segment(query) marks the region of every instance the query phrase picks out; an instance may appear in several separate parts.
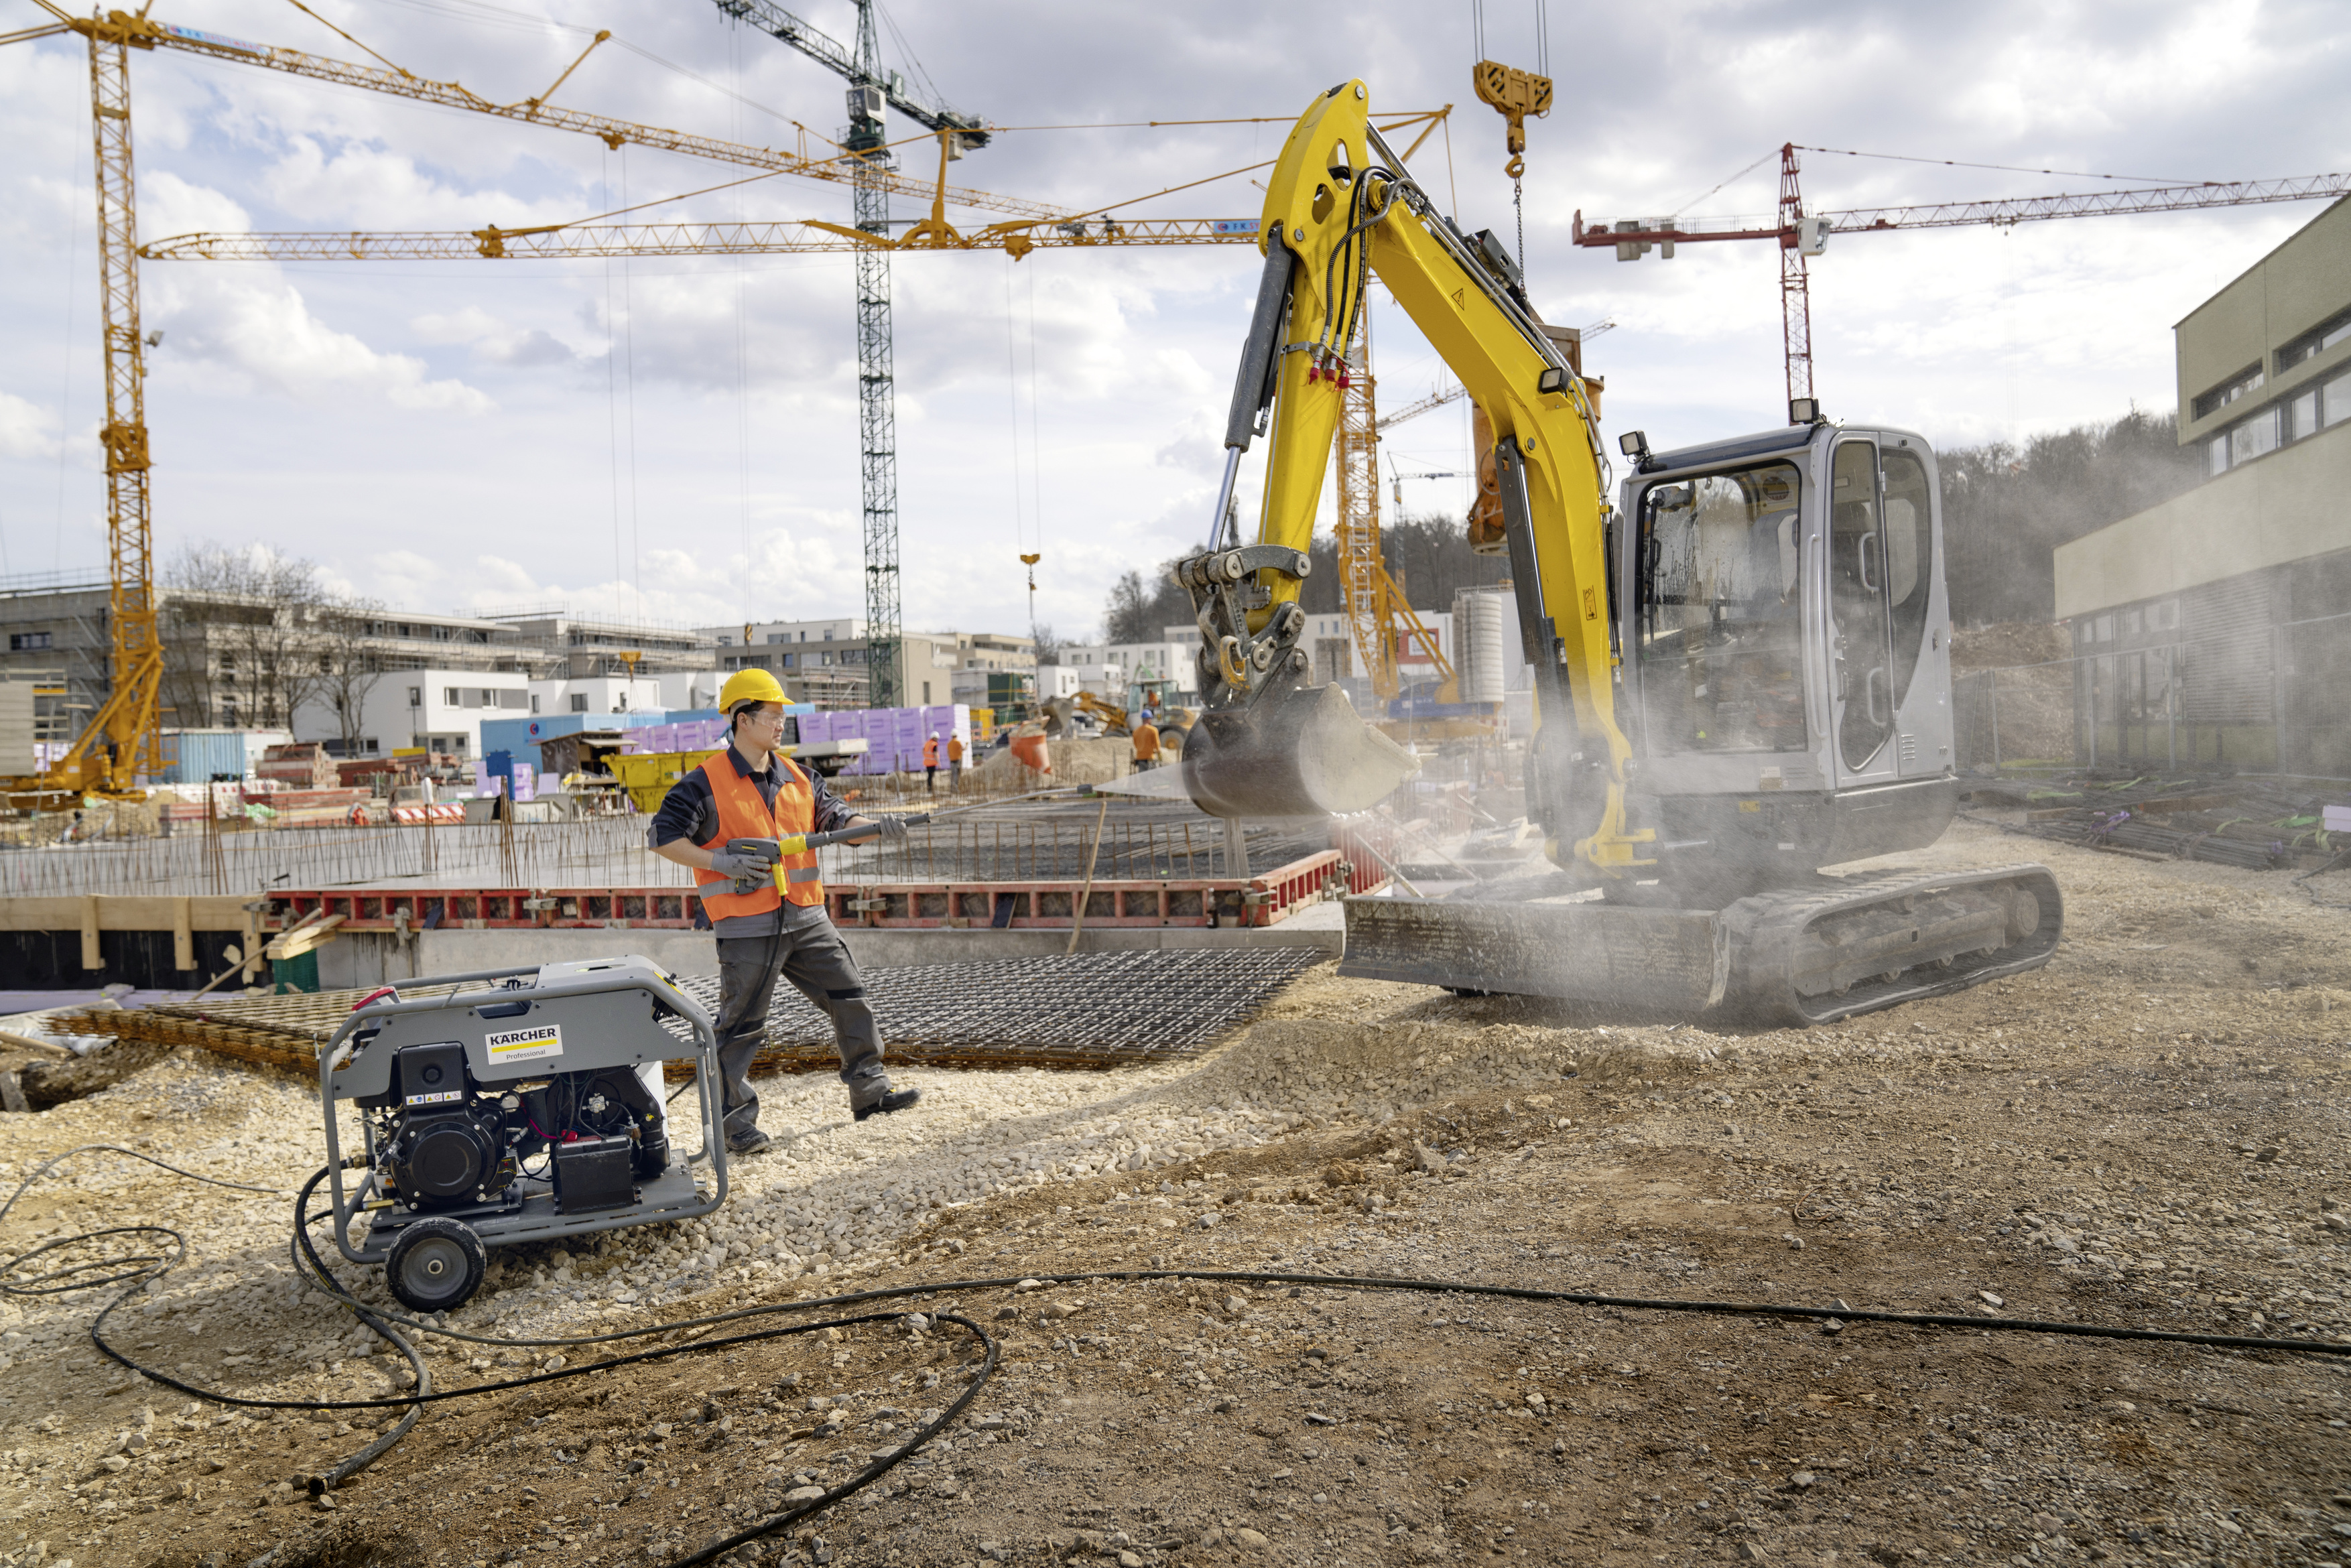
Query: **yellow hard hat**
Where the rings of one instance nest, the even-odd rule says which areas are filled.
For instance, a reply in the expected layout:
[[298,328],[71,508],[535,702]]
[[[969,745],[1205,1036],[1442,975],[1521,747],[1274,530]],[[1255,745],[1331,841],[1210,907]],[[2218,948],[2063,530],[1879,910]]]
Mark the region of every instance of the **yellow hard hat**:
[[729,677],[723,686],[719,705],[722,711],[730,713],[741,703],[787,703],[787,696],[777,678],[769,672],[761,668],[746,668]]

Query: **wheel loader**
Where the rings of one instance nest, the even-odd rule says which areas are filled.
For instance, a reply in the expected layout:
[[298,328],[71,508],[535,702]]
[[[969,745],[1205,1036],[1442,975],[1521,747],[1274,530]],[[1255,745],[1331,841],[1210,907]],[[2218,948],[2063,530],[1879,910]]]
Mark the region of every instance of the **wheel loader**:
[[[1369,281],[1377,277],[1459,379],[1492,431],[1505,553],[1538,723],[1527,756],[1528,817],[1542,830],[1547,869],[1429,897],[1352,897],[1342,973],[1481,992],[1564,998],[1649,1015],[1812,1025],[2044,965],[2059,939],[2063,898],[2043,865],[1832,875],[1824,868],[1926,847],[1941,836],[1958,807],[1943,543],[1935,453],[1915,432],[1831,423],[1798,399],[1784,427],[1669,452],[1627,434],[1618,488],[1580,369],[1530,305],[1517,265],[1491,233],[1465,233],[1441,213],[1371,124],[1366,85],[1348,80],[1319,98],[1293,126],[1268,188],[1259,240],[1265,260],[1226,429],[1226,463],[1207,547],[1175,569],[1196,606],[1202,709],[1182,761],[1185,788],[1197,806],[1223,819],[1349,814],[1374,808],[1417,771],[1412,754],[1364,722],[1337,685],[1311,686],[1299,589]],[[1257,539],[1244,545],[1227,518],[1242,455],[1260,436],[1270,444]]]

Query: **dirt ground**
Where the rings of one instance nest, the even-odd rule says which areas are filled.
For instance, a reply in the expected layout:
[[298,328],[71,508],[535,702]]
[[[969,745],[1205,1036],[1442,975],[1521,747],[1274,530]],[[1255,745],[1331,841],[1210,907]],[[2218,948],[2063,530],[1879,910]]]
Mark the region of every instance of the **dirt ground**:
[[[1103,1281],[932,1293],[907,1307],[979,1319],[1004,1344],[1004,1364],[959,1426],[886,1479],[755,1559],[844,1564],[1608,1563],[2297,1563],[2351,1560],[2351,1414],[2345,1360],[1828,1321],[1839,1311],[1952,1312],[2269,1336],[2350,1340],[2344,1088],[2351,1020],[2351,913],[2318,907],[2283,878],[2023,842],[1964,823],[1917,862],[2047,861],[2066,890],[2068,938],[2044,971],[1822,1030],[1740,1033],[1577,1020],[1517,999],[1471,1000],[1312,971],[1235,1043],[1153,1094],[1293,1108],[1259,1144],[1048,1181],[919,1214],[858,1286],[1155,1267],[1385,1275],[1815,1308],[1781,1319],[1595,1309],[1443,1293]],[[0,1382],[0,1564],[663,1563],[852,1469],[948,1402],[974,1361],[967,1335],[911,1322],[742,1348],[444,1407],[323,1511],[299,1484],[364,1440],[344,1422],[242,1417],[135,1385],[66,1339],[28,1355],[29,1309],[9,1304]],[[299,1397],[388,1390],[382,1358],[340,1359],[309,1332],[236,1344],[220,1375]],[[611,1307],[611,1326],[811,1292],[737,1276]],[[105,1222],[69,1184],[10,1217],[0,1247]],[[525,1358],[435,1343],[435,1385],[500,1375]],[[54,1146],[3,1117],[9,1187]],[[167,1315],[144,1331],[158,1357],[185,1352]],[[188,1217],[244,1197],[158,1197]],[[233,1116],[217,1095],[185,1116]]]

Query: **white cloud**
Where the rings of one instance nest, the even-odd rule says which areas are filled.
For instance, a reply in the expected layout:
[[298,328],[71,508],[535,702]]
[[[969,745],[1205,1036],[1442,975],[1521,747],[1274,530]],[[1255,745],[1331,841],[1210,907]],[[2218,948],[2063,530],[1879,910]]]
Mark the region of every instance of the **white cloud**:
[[[168,332],[152,365],[159,528],[321,554],[319,518],[369,547],[336,562],[361,591],[426,608],[552,599],[693,622],[855,612],[862,603],[852,262],[841,256],[586,262],[146,266],[146,324]],[[2301,0],[2150,0],[2131,6],[1776,6],[1665,0],[1645,8],[1553,9],[1562,110],[1530,127],[1525,245],[1534,301],[1554,321],[1619,320],[1587,359],[1606,378],[1609,436],[1639,424],[1661,446],[1775,423],[1782,392],[1777,288],[1768,246],[1699,246],[1630,266],[1567,244],[1569,219],[1669,211],[1784,141],[2046,169],[2221,179],[2341,166],[2340,82],[2351,15]],[[902,554],[909,624],[1021,627],[1029,612],[1019,550],[1042,548],[1039,614],[1068,630],[1091,626],[1111,578],[1198,540],[1257,261],[1243,247],[907,256],[893,262]],[[1945,441],[2058,426],[2170,402],[2170,325],[2316,209],[2297,207],[1839,239],[1813,274],[1819,388],[1839,415],[1906,423]],[[160,49],[135,62],[142,231],[511,226],[573,217],[731,179],[727,167]],[[1516,237],[1499,120],[1468,94],[1468,13],[1398,0],[1107,8],[1028,0],[983,8],[908,0],[894,20],[958,105],[1016,125],[1290,114],[1352,68],[1329,45],[1342,23],[1382,108],[1462,107],[1412,163],[1464,224]],[[0,53],[1,382],[0,494],[55,487],[57,432],[78,464],[99,417],[84,51],[48,40]],[[1250,216],[1260,193],[1231,178],[1151,204],[1134,196],[1272,156],[1285,124],[1010,131],[952,169],[959,183],[1130,215]],[[543,90],[586,44],[576,32],[474,12],[318,0],[322,13],[406,68],[508,103]],[[799,54],[695,5],[611,0],[596,26],[821,129],[838,120],[840,82]],[[714,136],[786,145],[790,128],[607,44],[565,86],[558,102]],[[1804,153],[1803,186],[1814,209],[2081,189],[2080,179]],[[643,221],[849,216],[843,186],[782,179],[648,208]],[[208,27],[345,59],[354,47],[276,0],[209,0]],[[1374,296],[1383,406],[1424,394],[1444,373],[1420,336]],[[1460,467],[1468,423],[1449,412],[1415,425],[1392,451]],[[1531,11],[1488,11],[1489,54],[1532,65]],[[1769,212],[1773,159],[1690,213]],[[98,511],[99,478],[69,467],[65,515]],[[1244,515],[1254,514],[1262,443],[1243,467]],[[1450,482],[1428,481],[1406,498],[1434,505]]]
[[150,371],[159,375],[185,376],[187,361],[229,372],[252,392],[280,398],[309,398],[331,391],[355,390],[407,410],[484,414],[496,406],[486,394],[457,380],[429,378],[424,361],[411,355],[379,352],[356,335],[332,329],[310,311],[300,292],[284,280],[190,265],[163,274],[165,282],[149,291],[155,303],[145,319],[166,329],[172,353],[155,358]]
[[214,187],[193,183],[168,169],[140,176],[139,219],[141,238],[144,243],[194,232],[241,233],[255,227],[246,206]]
[[56,414],[11,393],[0,391],[0,455],[40,461],[54,458],[59,450]]

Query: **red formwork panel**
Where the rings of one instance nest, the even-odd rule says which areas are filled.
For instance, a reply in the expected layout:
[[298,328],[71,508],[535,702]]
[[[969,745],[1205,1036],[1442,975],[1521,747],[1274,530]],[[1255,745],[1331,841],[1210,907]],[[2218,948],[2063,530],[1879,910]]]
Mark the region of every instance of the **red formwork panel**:
[[[890,883],[827,885],[828,910],[838,924],[896,929],[1069,929],[1082,893],[1085,925],[1110,928],[1178,926],[1268,926],[1322,899],[1373,891],[1386,879],[1376,864],[1326,850],[1248,879],[1132,880],[1083,882]],[[674,888],[466,888],[293,890],[272,894],[265,928],[282,929],[314,915],[342,917],[339,929],[349,932],[455,929],[693,928],[699,901],[694,890]]]

